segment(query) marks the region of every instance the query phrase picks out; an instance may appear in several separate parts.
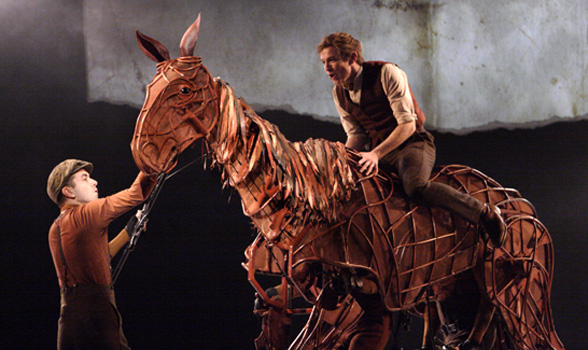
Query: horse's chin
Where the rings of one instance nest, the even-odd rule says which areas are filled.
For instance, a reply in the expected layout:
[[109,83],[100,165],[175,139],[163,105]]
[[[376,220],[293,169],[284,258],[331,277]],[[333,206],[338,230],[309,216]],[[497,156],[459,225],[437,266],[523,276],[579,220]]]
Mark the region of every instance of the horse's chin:
[[153,153],[148,154],[142,153],[135,158],[135,162],[139,170],[150,176],[158,175],[162,173],[167,173],[172,170],[175,166],[177,162],[177,153],[170,154],[164,157],[156,156],[155,158]]
[[178,158],[177,155],[172,155],[164,157],[158,159],[154,162],[143,162],[139,165],[139,169],[148,175],[152,176],[154,175],[158,175],[162,173],[168,173],[176,166]]
[[170,153],[166,159],[162,164],[164,164],[160,172],[158,173],[166,172],[164,173],[169,173],[177,164],[179,153],[174,147],[174,150]]
[[160,167],[155,164],[148,161],[142,160],[140,160],[137,164],[138,168],[147,175],[152,176],[160,174],[160,173],[164,171],[160,169]]

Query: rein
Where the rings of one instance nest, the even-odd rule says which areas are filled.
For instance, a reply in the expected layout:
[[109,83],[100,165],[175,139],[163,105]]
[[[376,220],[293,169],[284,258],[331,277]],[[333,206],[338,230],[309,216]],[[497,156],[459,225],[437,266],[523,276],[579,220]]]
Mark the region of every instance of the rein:
[[135,248],[138,240],[141,234],[145,229],[145,225],[148,217],[157,199],[165,181],[169,179],[193,164],[200,160],[203,156],[199,156],[179,169],[169,175],[164,172],[158,175],[156,184],[148,199],[144,204],[141,210],[141,216],[133,228],[132,231],[127,233],[131,236],[130,240],[116,266],[112,273],[112,284],[115,284],[129,255]]

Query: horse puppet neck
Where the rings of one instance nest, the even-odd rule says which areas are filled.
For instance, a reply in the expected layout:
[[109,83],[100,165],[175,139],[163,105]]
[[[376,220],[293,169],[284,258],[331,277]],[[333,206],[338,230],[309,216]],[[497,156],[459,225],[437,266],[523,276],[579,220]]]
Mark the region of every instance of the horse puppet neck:
[[275,243],[283,249],[288,249],[297,236],[310,225],[325,222],[335,222],[344,203],[349,200],[356,185],[353,173],[348,163],[347,152],[343,144],[319,139],[310,139],[304,142],[290,142],[282,135],[276,126],[258,116],[244,101],[236,97],[232,87],[219,79],[215,79],[220,85],[220,115],[216,126],[206,138],[211,148],[213,163],[223,167],[223,180],[240,194],[244,214],[250,217],[256,227],[268,241]]

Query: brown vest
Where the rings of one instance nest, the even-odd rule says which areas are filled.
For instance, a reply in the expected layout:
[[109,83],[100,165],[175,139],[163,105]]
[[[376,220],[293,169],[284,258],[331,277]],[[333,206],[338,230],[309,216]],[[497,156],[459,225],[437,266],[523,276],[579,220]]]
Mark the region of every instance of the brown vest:
[[[371,145],[372,149],[386,139],[398,124],[393,114],[390,104],[381,84],[381,67],[388,62],[374,61],[363,62],[363,77],[361,91],[361,96],[359,105],[351,101],[348,90],[339,85],[336,86],[336,93],[341,106],[344,110],[355,118],[366,132],[371,141]],[[425,115],[418,106],[418,104],[409,86],[415,111],[417,115],[417,130],[421,130],[425,120]]]

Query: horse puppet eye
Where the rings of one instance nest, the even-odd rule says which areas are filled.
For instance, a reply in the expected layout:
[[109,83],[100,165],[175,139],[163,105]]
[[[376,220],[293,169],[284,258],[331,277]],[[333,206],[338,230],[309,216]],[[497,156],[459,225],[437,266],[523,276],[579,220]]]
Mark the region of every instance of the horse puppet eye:
[[193,91],[188,87],[185,86],[180,89],[180,93],[183,95],[187,95],[191,93]]

